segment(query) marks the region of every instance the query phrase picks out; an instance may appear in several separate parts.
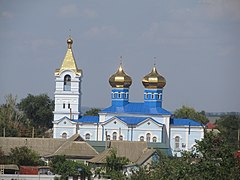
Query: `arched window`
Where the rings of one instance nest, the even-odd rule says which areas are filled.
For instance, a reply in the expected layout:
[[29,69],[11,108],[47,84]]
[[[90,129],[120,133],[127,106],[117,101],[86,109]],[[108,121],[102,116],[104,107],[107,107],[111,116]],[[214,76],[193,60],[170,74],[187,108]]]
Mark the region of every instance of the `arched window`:
[[157,142],[157,138],[154,136],[152,139],[153,142]]
[[146,141],[149,142],[150,142],[151,136],[150,132],[149,134],[148,132],[146,135]]
[[113,132],[113,137],[112,138],[113,140],[117,140],[117,133],[115,132]]
[[64,80],[64,91],[71,91],[71,76],[69,75],[65,75]]
[[63,139],[67,139],[67,133],[64,132],[62,135],[62,137]]
[[120,98],[121,97],[121,93],[119,91],[118,93],[118,98]]
[[87,133],[85,135],[85,140],[90,140],[90,135],[91,134]]
[[151,96],[152,99],[154,99],[154,93],[152,93]]
[[177,136],[175,138],[175,149],[179,149],[180,145],[180,138],[181,137]]
[[121,134],[119,137],[119,140],[123,140],[123,136]]
[[141,136],[140,139],[140,141],[144,141],[144,136]]
[[149,97],[147,92],[146,95],[146,99],[150,98]]

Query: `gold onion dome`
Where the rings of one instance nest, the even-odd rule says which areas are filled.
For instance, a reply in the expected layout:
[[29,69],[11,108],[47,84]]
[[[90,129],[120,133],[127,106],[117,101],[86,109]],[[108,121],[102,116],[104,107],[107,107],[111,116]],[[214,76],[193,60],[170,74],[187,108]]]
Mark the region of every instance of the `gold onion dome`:
[[123,69],[121,63],[116,73],[112,75],[109,79],[109,82],[112,87],[121,88],[129,88],[132,83],[132,80],[130,76],[125,73]]
[[153,89],[158,88],[162,88],[166,85],[166,81],[165,78],[158,73],[156,67],[154,66],[151,72],[148,74],[143,78],[142,82],[145,88]]

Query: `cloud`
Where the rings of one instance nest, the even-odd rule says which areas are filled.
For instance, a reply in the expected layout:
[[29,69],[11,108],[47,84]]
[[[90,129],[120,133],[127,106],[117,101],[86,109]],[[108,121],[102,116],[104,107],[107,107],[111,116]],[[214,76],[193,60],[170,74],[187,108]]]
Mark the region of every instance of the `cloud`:
[[93,9],[86,8],[84,9],[82,9],[76,5],[74,4],[69,4],[67,5],[66,5],[60,8],[59,11],[60,16],[65,17],[79,17],[90,18],[94,18],[98,15],[97,14]]
[[97,14],[94,10],[90,9],[84,9],[82,13],[81,12],[82,16],[90,18],[94,18],[98,15]]
[[10,18],[14,17],[14,14],[12,12],[6,11],[4,11],[0,13],[0,17],[6,18]]
[[117,30],[114,26],[94,26],[96,27],[92,27],[85,32],[85,37],[90,38],[104,38],[109,37],[114,38],[118,38],[122,37],[122,33]]
[[207,14],[206,15],[211,18],[216,19],[226,18],[234,20],[240,20],[240,1],[238,0],[199,0],[198,3],[204,5],[205,5],[206,10]]
[[77,6],[73,4],[68,4],[60,8],[59,12],[61,16],[66,17],[74,17],[78,15],[79,11]]

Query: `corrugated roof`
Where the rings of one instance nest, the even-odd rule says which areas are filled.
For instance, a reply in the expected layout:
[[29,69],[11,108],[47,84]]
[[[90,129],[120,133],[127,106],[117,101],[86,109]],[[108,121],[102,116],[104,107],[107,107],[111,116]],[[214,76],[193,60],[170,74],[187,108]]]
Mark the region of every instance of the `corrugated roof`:
[[106,150],[101,153],[88,161],[88,162],[93,163],[99,164],[100,163],[106,163],[106,157],[110,155],[112,149],[116,149],[118,158],[119,157],[124,157],[128,158],[130,162],[140,165],[146,161],[156,150],[147,148],[147,142],[141,142],[119,141],[112,141],[111,140],[109,149]]
[[57,155],[61,155],[72,156],[80,158],[91,158],[98,154],[98,152],[92,147],[87,143],[83,141],[77,141],[82,139],[77,133],[70,138],[68,139],[64,139],[42,138],[32,138],[4,137],[0,137],[0,144],[4,153],[4,154],[8,155],[10,153],[11,149],[17,147],[26,146],[32,149],[38,153],[41,157],[51,157]]
[[135,103],[131,102],[125,105],[120,107],[116,106],[111,106],[107,108],[102,110],[101,112],[106,113],[122,113],[139,114],[155,114],[166,115],[170,115],[172,114],[168,111],[160,107],[152,107],[145,105],[147,104],[141,103]]
[[175,118],[170,120],[170,124],[173,126],[183,126],[185,125],[190,126],[188,125],[193,126],[202,126],[204,125],[191,119],[185,119]]

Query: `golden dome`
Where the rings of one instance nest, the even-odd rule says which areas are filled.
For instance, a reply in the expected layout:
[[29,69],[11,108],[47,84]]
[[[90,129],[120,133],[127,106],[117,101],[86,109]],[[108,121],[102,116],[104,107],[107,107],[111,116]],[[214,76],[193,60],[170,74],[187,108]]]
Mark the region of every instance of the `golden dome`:
[[68,49],[71,49],[72,47],[73,41],[71,37],[70,37],[67,39]]
[[162,88],[166,85],[166,81],[165,78],[158,73],[156,67],[154,66],[151,72],[143,78],[142,82],[145,87],[145,88],[154,89],[158,88]]
[[121,63],[116,73],[112,75],[109,79],[109,82],[112,87],[121,88],[126,88],[130,87],[131,83],[132,85],[132,80],[130,76],[125,73],[123,69]]

